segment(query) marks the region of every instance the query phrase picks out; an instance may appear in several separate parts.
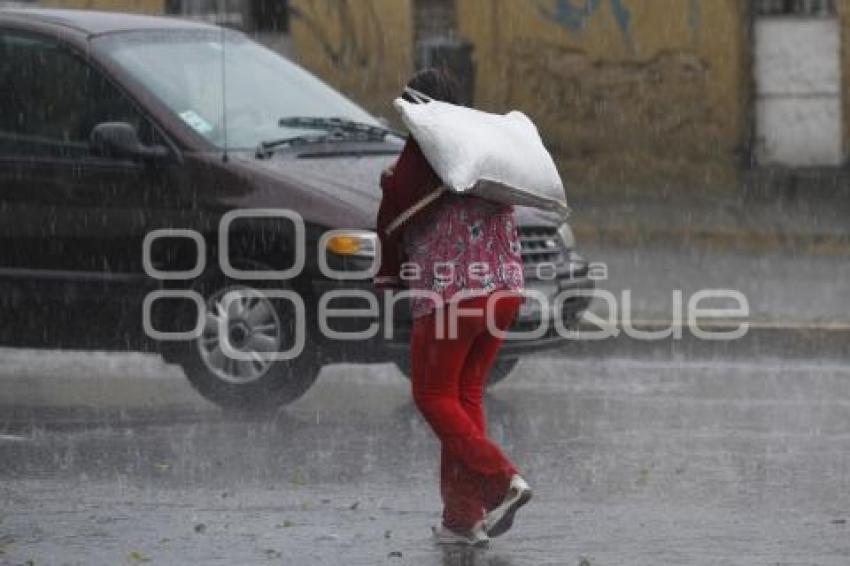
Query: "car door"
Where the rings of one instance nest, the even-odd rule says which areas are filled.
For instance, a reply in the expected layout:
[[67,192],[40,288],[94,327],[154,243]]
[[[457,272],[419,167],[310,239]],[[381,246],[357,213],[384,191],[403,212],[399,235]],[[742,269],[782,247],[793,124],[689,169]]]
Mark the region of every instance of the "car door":
[[[108,303],[122,302],[136,309],[151,282],[142,271],[141,241],[155,219],[158,226],[176,211],[187,209],[175,181],[173,158],[156,163],[101,155],[88,143],[94,126],[106,122],[125,122],[135,127],[143,144],[164,144],[162,136],[136,105],[83,55],[57,39],[27,32],[0,29],[0,84],[8,85],[0,100],[0,283],[14,288],[11,296],[50,306],[47,327],[70,327],[56,316],[56,300],[62,304],[62,311],[76,312],[68,319],[109,311]],[[40,315],[29,311],[31,320],[38,328]]]

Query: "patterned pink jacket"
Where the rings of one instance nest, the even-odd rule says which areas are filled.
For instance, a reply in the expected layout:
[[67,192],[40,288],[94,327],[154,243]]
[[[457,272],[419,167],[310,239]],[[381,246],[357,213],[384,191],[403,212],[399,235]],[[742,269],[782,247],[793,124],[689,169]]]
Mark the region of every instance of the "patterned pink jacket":
[[415,318],[430,313],[437,304],[446,304],[460,292],[483,293],[487,294],[499,290],[520,291],[523,287],[523,265],[513,207],[488,201],[477,197],[446,193],[432,209],[417,217],[405,231],[405,245],[409,267],[402,270],[409,276],[407,283],[411,289],[433,292],[429,297],[415,295],[411,300],[412,313]]

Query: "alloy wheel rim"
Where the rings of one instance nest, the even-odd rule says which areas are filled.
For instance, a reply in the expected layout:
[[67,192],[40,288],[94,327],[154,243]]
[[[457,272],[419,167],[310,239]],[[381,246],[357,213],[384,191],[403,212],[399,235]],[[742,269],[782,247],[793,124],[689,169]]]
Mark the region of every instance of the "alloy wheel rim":
[[[274,362],[265,358],[264,355],[280,351],[284,330],[279,316],[271,301],[258,290],[245,287],[230,287],[220,290],[211,296],[207,303],[204,328],[201,335],[196,341],[200,356],[206,368],[220,379],[228,383],[242,385],[257,381],[267,373]],[[223,350],[220,332],[222,328],[226,329],[230,347],[239,352],[239,359],[227,356]],[[230,301],[225,305],[223,299],[230,291],[245,291],[240,296]]]

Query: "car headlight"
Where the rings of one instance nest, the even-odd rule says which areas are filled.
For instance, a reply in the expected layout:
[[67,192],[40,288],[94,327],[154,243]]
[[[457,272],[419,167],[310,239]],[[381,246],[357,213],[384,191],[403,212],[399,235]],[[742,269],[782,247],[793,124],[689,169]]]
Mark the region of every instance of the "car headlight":
[[335,254],[342,256],[369,258],[374,258],[376,253],[377,243],[377,235],[373,232],[362,230],[334,230],[324,234],[322,238],[323,247],[327,250]]
[[564,222],[558,228],[558,233],[561,238],[564,245],[567,249],[573,249],[576,243],[574,234],[571,228],[568,223]]

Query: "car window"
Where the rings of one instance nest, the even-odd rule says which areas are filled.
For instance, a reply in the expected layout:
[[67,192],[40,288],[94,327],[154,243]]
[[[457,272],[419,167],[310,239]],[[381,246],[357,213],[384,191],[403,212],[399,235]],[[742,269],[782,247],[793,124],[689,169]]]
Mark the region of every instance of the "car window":
[[130,101],[100,73],[75,53],[57,41],[36,35],[0,30],[0,84],[4,85],[0,101],[0,151],[7,153],[40,153],[73,155],[87,152],[89,135],[96,124],[107,121],[122,121],[130,123],[139,130],[141,138],[149,143],[153,134],[152,129]]
[[109,34],[93,39],[92,46],[121,67],[190,127],[214,145],[222,148],[226,140],[231,149],[255,149],[259,141],[314,132],[281,127],[278,119],[291,116],[336,117],[377,125],[377,121],[362,108],[297,65],[236,32],[181,30],[144,30]]

